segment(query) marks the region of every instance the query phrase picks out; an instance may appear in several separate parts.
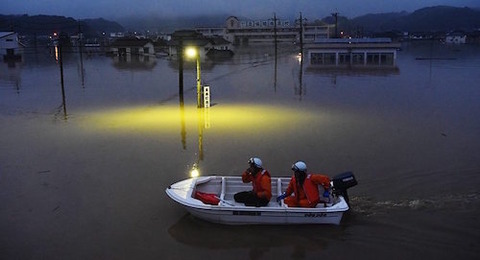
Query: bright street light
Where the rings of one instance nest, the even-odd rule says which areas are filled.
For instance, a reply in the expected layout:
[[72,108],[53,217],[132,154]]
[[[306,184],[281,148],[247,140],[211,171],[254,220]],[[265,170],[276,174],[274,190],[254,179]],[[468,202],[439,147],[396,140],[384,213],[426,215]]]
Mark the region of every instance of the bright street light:
[[186,53],[187,57],[194,58],[196,58],[197,52],[196,48],[194,47],[187,47],[186,49]]

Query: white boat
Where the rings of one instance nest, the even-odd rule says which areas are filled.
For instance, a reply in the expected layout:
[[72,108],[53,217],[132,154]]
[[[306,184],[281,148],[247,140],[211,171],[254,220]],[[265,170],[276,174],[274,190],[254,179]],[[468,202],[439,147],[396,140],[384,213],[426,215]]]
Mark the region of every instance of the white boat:
[[[208,176],[191,178],[174,183],[167,188],[166,192],[169,197],[183,206],[194,216],[211,222],[218,223],[235,225],[256,224],[332,224],[339,225],[343,215],[349,209],[347,189],[357,184],[357,182],[353,174],[349,172],[337,176],[332,179],[332,195],[329,199],[329,202],[321,202],[314,208],[288,207],[283,201],[277,202],[276,197],[284,192],[288,185],[290,178],[278,178],[272,177],[272,198],[267,206],[261,207],[246,206],[242,203],[235,202],[233,198],[234,194],[241,191],[251,190],[251,183],[243,183],[241,177],[233,176]],[[204,200],[197,195],[199,195],[206,195]],[[213,199],[208,201],[209,197]]]

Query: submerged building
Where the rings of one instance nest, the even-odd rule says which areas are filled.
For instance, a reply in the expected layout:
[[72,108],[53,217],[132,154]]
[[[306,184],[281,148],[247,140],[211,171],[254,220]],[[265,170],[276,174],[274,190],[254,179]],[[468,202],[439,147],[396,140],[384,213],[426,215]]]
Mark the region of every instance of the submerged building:
[[120,56],[134,55],[145,56],[154,56],[154,46],[152,41],[148,39],[140,39],[133,37],[129,38],[125,38],[117,39],[110,47],[113,55]]
[[305,42],[313,42],[317,39],[324,39],[330,37],[330,32],[335,25],[323,24],[319,25],[299,24],[293,24],[287,20],[276,19],[252,20],[241,20],[234,16],[231,16],[226,19],[225,27],[207,28],[196,28],[196,31],[206,36],[221,36],[235,45],[271,44],[272,42],[285,43],[294,43],[299,42],[301,36]]
[[19,41],[18,34],[14,32],[0,32],[0,55],[2,55],[4,60],[14,60],[21,59],[25,45],[24,45]]
[[347,39],[318,39],[311,43],[307,43],[305,46],[305,59],[308,66],[315,67],[361,67],[370,66],[368,67],[381,66],[386,67],[391,66],[395,66],[397,53],[401,46],[401,43],[392,42],[390,38],[351,38]]

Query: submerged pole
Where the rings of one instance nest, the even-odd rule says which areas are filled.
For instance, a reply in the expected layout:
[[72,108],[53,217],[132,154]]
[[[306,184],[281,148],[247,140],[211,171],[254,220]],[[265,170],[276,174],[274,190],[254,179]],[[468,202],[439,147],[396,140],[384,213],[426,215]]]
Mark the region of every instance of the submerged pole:
[[78,26],[79,42],[78,40],[79,48],[80,62],[80,66],[81,80],[82,88],[85,88],[85,79],[84,72],[83,55],[83,43],[82,38],[83,40],[83,34],[81,30],[81,26],[79,24]]
[[204,106],[202,106],[201,97],[202,90],[201,87],[201,76],[200,57],[200,50],[201,49],[197,48],[196,59],[197,78],[197,108],[200,108]]
[[64,115],[65,119],[67,116],[66,105],[65,90],[64,85],[63,60],[62,45],[61,42],[58,46],[58,54],[60,70],[61,83],[62,97],[62,103]]
[[180,98],[179,102],[180,104],[180,119],[181,129],[180,133],[181,137],[181,141],[183,150],[186,150],[187,147],[186,142],[186,134],[187,136],[186,129],[185,111],[183,95],[181,95]]
[[277,29],[277,20],[276,13],[274,13],[274,19],[273,17],[274,23],[274,89],[275,93],[277,89],[277,65],[278,53]]
[[299,25],[300,25],[299,34],[300,48],[300,52],[303,59],[303,30],[304,32],[303,23],[303,19],[302,14],[300,11]]
[[182,101],[183,99],[184,91],[183,72],[183,67],[184,63],[183,58],[183,42],[182,38],[179,38],[179,43],[177,47],[177,55],[179,75],[179,94],[181,98]]

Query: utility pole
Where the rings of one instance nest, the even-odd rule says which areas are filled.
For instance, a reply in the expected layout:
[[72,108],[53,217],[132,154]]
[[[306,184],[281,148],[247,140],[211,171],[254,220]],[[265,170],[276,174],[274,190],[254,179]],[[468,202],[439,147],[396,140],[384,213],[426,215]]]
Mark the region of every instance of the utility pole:
[[275,52],[275,58],[277,55],[277,20],[276,13],[274,13],[274,19],[273,17],[274,25],[274,36]]
[[64,81],[63,61],[63,55],[62,44],[60,41],[58,47],[57,45],[58,51],[58,59],[60,70],[61,83],[62,101],[63,110],[64,114],[64,118],[67,119],[66,102],[65,94]]
[[300,26],[300,41],[301,53],[303,56],[303,21],[302,14],[300,11],[300,16],[299,20]]
[[300,13],[300,17],[297,21],[297,22],[299,25],[299,32],[300,50],[301,55],[303,58],[303,47],[304,41],[303,43],[304,35],[303,37],[304,27],[304,21],[308,20],[306,19],[304,19],[301,12]]
[[199,108],[203,107],[201,100],[202,95],[201,76],[200,56],[200,48],[197,48],[196,51],[196,58],[195,56],[196,61],[196,65],[197,77],[196,81],[197,85],[197,108]]
[[296,91],[298,94],[301,100],[303,93],[303,81],[302,83],[303,77],[303,69],[304,55],[304,51],[303,47],[304,43],[303,39],[304,37],[304,22],[308,19],[303,18],[302,14],[300,11],[300,16],[298,20],[297,21],[299,24],[299,35],[300,45],[300,62],[299,75],[299,87]]
[[277,20],[276,13],[274,13],[274,19],[273,17],[274,25],[274,52],[275,50],[274,56],[275,60],[274,74],[274,89],[276,93],[277,72],[277,36]]
[[338,15],[339,13],[337,12],[332,13],[331,14],[335,19],[335,38],[338,38]]
[[83,58],[83,33],[81,29],[81,25],[79,23],[78,28],[78,33],[79,39],[78,43],[79,45],[79,49],[81,68],[81,78],[82,83],[81,83],[83,88],[85,88],[85,79],[84,75]]
[[183,48],[183,38],[179,37],[178,41],[177,50],[178,69],[179,71],[179,92],[180,98],[183,102],[184,93],[183,70],[184,64],[183,55],[184,57]]

